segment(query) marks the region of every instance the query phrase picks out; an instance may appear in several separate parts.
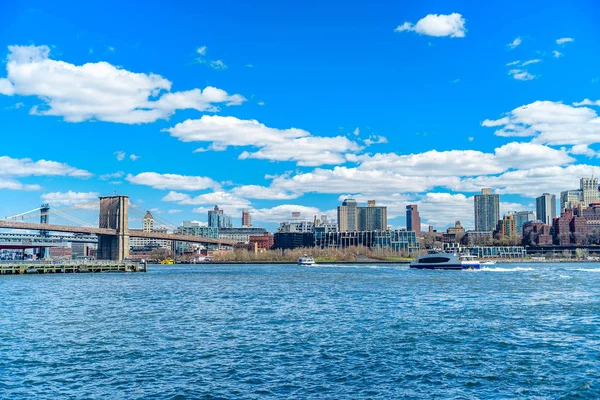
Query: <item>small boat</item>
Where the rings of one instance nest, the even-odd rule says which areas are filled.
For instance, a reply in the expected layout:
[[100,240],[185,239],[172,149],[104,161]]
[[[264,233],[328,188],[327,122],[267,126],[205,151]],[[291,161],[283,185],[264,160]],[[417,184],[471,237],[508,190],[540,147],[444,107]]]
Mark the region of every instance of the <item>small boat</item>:
[[305,255],[301,257],[300,257],[298,261],[298,265],[310,266],[315,265],[315,263],[314,258],[310,256]]
[[470,260],[461,260],[461,258],[455,254],[449,253],[434,253],[417,257],[417,258],[410,263],[410,268],[419,269],[444,270],[469,270],[480,269],[480,265],[478,261]]

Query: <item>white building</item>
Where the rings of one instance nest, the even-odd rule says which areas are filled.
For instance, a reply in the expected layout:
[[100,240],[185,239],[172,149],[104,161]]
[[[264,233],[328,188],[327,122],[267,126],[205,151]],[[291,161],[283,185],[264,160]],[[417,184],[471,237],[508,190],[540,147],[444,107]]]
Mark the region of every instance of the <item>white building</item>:
[[[172,241],[168,240],[160,239],[144,238],[130,237],[129,244],[130,242],[130,248],[134,249],[138,248],[153,247],[164,248],[170,250],[172,246]],[[138,231],[147,232],[162,233],[166,234],[169,230],[165,227],[155,227],[155,220],[150,211],[147,211],[142,221],[142,229],[130,229],[130,233]]]

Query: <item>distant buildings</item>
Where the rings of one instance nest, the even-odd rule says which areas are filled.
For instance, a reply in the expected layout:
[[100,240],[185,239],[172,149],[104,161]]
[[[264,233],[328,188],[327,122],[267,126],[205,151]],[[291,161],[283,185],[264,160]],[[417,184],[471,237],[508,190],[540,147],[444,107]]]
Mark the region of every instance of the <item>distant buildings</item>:
[[499,237],[503,237],[511,239],[516,236],[515,222],[513,214],[503,215],[503,218],[499,220],[496,229],[497,234]]
[[562,246],[567,246],[572,244],[579,245],[584,244],[587,240],[587,226],[586,219],[582,216],[575,215],[572,209],[566,209],[561,215],[561,216],[554,219],[552,227],[555,239],[555,244]]
[[386,231],[367,231],[345,232],[334,232],[324,233],[318,232],[314,234],[314,246],[322,248],[345,248],[355,246],[362,246],[370,248],[390,249],[396,252],[404,251],[409,252],[418,250],[418,245],[415,231],[395,230],[388,230]]
[[242,227],[252,227],[252,219],[248,209],[246,209],[246,208],[242,210]]
[[540,197],[536,198],[536,211],[537,219],[550,226],[556,215],[556,196],[548,193],[543,193]]
[[344,199],[342,205],[337,207],[338,227],[338,231],[345,232],[387,230],[387,207],[383,206],[377,206],[375,200],[369,200],[366,208],[358,205],[355,199]]
[[475,231],[480,232],[490,232],[494,230],[499,219],[499,195],[491,193],[491,188],[483,188],[480,194],[474,196],[474,207],[475,227]]
[[407,231],[421,232],[420,225],[420,218],[417,205],[406,205],[406,227]]
[[277,233],[312,233],[314,228],[314,222],[308,221],[287,221],[285,222],[281,222],[279,227],[277,229]]
[[580,188],[576,190],[569,190],[561,192],[560,200],[561,214],[564,210],[575,208],[579,206],[586,207],[590,204],[599,200],[598,178],[592,177],[590,178],[584,177],[580,179]]
[[524,224],[522,231],[523,245],[535,246],[539,246],[552,245],[553,241],[553,238],[551,234],[551,227],[547,224],[543,222],[538,220],[529,221]]
[[250,236],[261,236],[268,232],[263,228],[223,228],[218,230],[219,234],[219,239],[226,241],[230,241],[236,243],[250,244]]
[[215,227],[219,229],[224,228],[232,228],[232,217],[223,213],[225,212],[216,205],[215,205],[213,210],[208,210],[208,227]]
[[[130,237],[129,241],[130,249],[135,250],[139,250],[142,248],[158,248],[171,249],[172,245],[172,241],[163,239],[145,238]],[[160,233],[167,234],[169,230],[165,227],[155,227],[155,220],[151,212],[147,211],[142,220],[142,229],[131,228],[129,232],[134,232],[138,231]]]
[[521,234],[524,224],[529,221],[533,221],[536,220],[536,212],[530,211],[519,211],[517,212],[513,212],[512,214],[514,219],[515,231],[517,234]]
[[[214,239],[219,239],[218,229],[214,227],[203,226],[200,222],[184,221],[182,225],[175,229],[174,234],[180,235],[211,238]],[[203,246],[193,243],[175,241],[173,247],[175,254],[180,255],[186,253],[195,252]],[[216,249],[218,245],[211,245]]]
[[261,235],[257,235],[249,236],[249,244],[251,245],[255,244],[258,250],[264,250],[271,249],[274,245],[274,235],[270,233],[266,232]]
[[338,230],[341,232],[349,232],[358,231],[358,205],[355,199],[345,199],[342,204],[343,205],[337,207]]

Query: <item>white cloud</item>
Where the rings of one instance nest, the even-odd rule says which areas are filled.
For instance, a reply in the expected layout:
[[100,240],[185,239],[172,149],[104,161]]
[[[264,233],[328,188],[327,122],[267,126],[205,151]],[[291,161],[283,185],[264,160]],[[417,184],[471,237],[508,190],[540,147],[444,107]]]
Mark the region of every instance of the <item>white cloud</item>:
[[118,161],[123,161],[125,159],[126,155],[126,153],[122,151],[117,151],[113,153]]
[[509,73],[513,78],[517,80],[526,81],[535,79],[535,76],[524,70],[518,69],[510,69]]
[[120,178],[124,176],[124,172],[122,171],[118,171],[118,172],[107,174],[100,175],[99,178],[101,180],[108,180]]
[[198,54],[203,56],[206,55],[207,47],[205,46],[201,46],[196,49],[196,51]]
[[511,49],[513,49],[517,47],[521,44],[522,44],[522,39],[519,37],[517,37],[510,43],[506,46],[509,47]]
[[34,184],[24,184],[18,181],[12,179],[0,177],[0,190],[6,189],[7,190],[16,190],[29,191],[33,191],[42,190],[41,186]]
[[315,215],[319,216],[325,213],[314,207],[309,207],[300,205],[284,204],[269,208],[253,209],[250,211],[252,215],[253,221],[277,223],[285,221],[291,218],[293,212],[299,212],[300,215],[299,219],[312,221]]
[[570,151],[571,154],[578,155],[585,155],[589,157],[593,157],[597,155],[597,153],[592,149],[587,146],[589,145],[583,144],[573,145]]
[[58,206],[75,205],[79,205],[92,202],[97,202],[99,194],[94,192],[74,192],[69,190],[68,192],[60,192],[44,193],[41,197],[43,201],[52,205]]
[[4,78],[0,78],[0,94],[11,96],[14,94],[14,88],[12,84],[8,79]]
[[[283,129],[271,128],[264,125],[255,120],[243,120],[233,117],[209,116],[205,115],[195,120],[187,120],[165,130],[173,136],[184,142],[213,142],[209,148],[223,150],[230,146],[247,146],[256,147],[258,151],[252,152],[245,151],[240,155],[240,159],[254,158],[275,161],[294,161],[303,166],[313,166],[327,164],[339,164],[345,162],[344,154],[348,152],[355,152],[361,149],[359,145],[342,136],[330,137],[313,136],[307,131],[295,128]],[[206,148],[201,148],[196,151],[206,151]]]
[[229,95],[221,89],[208,87],[203,90],[198,89],[171,93],[171,82],[157,74],[134,73],[105,62],[89,63],[77,65],[51,59],[49,46],[10,46],[7,65],[7,79],[0,78],[0,93],[9,95],[14,94],[37,97],[43,102],[29,110],[32,115],[59,116],[70,122],[79,122],[93,120],[131,124],[152,122],[170,117],[177,109],[194,109],[200,111],[218,111],[217,103],[228,105],[238,105],[246,99],[239,95]]
[[412,31],[424,35],[439,37],[450,36],[450,37],[459,38],[465,37],[466,32],[465,21],[461,14],[455,13],[447,15],[430,14],[420,20],[414,25],[410,22],[406,22],[395,29],[395,32]]
[[539,63],[543,60],[539,59],[534,59],[526,61],[521,64],[522,66],[526,66],[532,64]]
[[162,198],[162,201],[169,202],[174,202],[181,205],[198,205],[203,207],[194,208],[193,212],[204,213],[211,209],[216,205],[217,205],[228,214],[239,213],[242,208],[249,208],[251,203],[247,200],[236,196],[226,191],[217,191],[203,194],[193,197],[187,194],[172,191]]
[[222,60],[215,60],[210,62],[210,66],[214,69],[218,70],[222,70],[227,69],[227,67]]
[[299,198],[300,194],[275,189],[275,188],[256,185],[244,185],[232,189],[230,192],[236,196],[252,199],[277,200],[283,200]]
[[600,106],[600,100],[596,101],[592,101],[592,100],[586,98],[581,102],[574,102],[573,105],[576,106]]
[[132,154],[128,157],[133,161],[135,161],[139,159],[140,157],[140,156],[133,154]]
[[474,137],[471,136],[466,139],[470,142],[473,142],[474,141]]
[[177,209],[171,209],[166,212],[169,214],[175,214],[183,212],[183,210]]
[[562,45],[566,43],[573,42],[574,42],[574,39],[572,38],[559,38],[561,39],[557,39],[556,42],[557,44]]
[[260,106],[264,106],[265,104],[265,102],[263,101],[259,101],[257,104]]
[[[513,136],[522,137],[531,136],[535,143],[554,145],[562,145],[591,144],[600,142],[600,119],[593,109],[586,107],[573,107],[560,102],[544,101],[537,101],[527,105],[519,107],[509,112],[507,116],[495,121],[485,120],[482,126],[497,126],[502,127],[494,132],[498,136],[508,137]],[[589,101],[575,104],[589,104]]]
[[356,137],[357,136],[360,134],[360,130],[358,127],[354,129],[353,133]]
[[512,66],[520,64],[522,62],[519,60],[515,60],[517,61],[510,62],[505,65],[507,66]]
[[370,146],[374,144],[383,144],[388,143],[388,141],[386,137],[378,135],[370,135],[370,137],[362,141],[366,146]]
[[206,177],[196,176],[188,176],[173,174],[161,174],[153,172],[145,172],[135,175],[129,174],[126,178],[127,181],[134,184],[149,186],[156,189],[187,190],[191,191],[196,190],[202,190],[210,188],[215,188],[219,187],[219,184],[211,179]]
[[17,177],[36,176],[67,176],[81,178],[88,178],[92,176],[90,172],[73,167],[67,164],[54,161],[50,161],[44,160],[34,161],[28,158],[21,159],[17,159],[6,156],[0,156],[0,176],[13,176]]
[[554,50],[553,52],[553,56],[556,58],[558,58],[564,55],[558,51]]

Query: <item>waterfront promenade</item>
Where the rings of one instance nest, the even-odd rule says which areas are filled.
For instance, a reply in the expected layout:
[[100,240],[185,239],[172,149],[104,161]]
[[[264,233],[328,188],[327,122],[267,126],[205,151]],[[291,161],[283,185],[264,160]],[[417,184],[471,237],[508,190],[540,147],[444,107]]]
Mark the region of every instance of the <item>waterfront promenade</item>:
[[129,262],[99,261],[75,261],[63,262],[41,261],[22,261],[17,260],[13,261],[0,261],[0,275],[44,274],[71,273],[93,273],[116,272],[146,272],[147,268],[145,263]]

